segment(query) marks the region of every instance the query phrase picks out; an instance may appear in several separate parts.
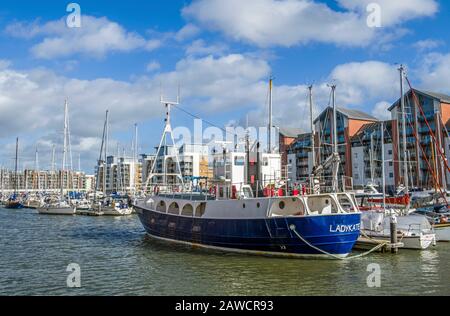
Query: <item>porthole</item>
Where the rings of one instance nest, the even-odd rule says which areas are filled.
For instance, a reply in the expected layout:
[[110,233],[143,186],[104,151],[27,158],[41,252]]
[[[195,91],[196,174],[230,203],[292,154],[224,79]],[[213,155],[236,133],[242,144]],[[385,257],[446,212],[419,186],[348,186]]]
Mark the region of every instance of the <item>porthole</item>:
[[285,202],[284,201],[280,201],[279,206],[280,209],[283,210],[284,210],[285,206]]
[[259,202],[257,204],[257,208],[261,208],[259,207],[261,206]]
[[246,204],[244,202],[243,206],[244,210],[246,208]]

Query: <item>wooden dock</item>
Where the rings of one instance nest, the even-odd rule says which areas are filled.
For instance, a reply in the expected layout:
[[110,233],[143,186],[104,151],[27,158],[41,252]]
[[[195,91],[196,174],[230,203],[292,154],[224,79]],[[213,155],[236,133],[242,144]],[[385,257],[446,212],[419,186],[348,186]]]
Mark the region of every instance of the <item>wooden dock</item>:
[[353,249],[367,251],[374,248],[375,247],[382,244],[386,244],[384,246],[377,250],[377,252],[384,253],[390,253],[392,248],[400,248],[404,246],[404,244],[402,243],[391,244],[390,242],[386,243],[386,242],[387,241],[373,238],[361,237],[363,236],[359,237]]

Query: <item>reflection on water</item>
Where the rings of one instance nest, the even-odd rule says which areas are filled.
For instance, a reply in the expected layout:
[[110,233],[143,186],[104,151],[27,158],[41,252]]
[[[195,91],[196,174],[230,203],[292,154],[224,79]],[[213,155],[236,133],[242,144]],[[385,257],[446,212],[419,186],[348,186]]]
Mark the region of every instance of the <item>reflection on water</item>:
[[[437,249],[422,252],[405,250],[396,256],[376,254],[351,261],[305,260],[295,260],[217,253],[158,242],[146,236],[137,217],[116,218],[102,217],[64,217],[42,216],[28,210],[14,211],[0,209],[0,295],[300,295],[373,295],[450,294],[450,244],[439,244]],[[66,287],[67,265],[73,262],[80,264],[82,289],[70,289]],[[367,265],[377,263],[381,268],[381,289],[367,288],[366,281],[368,276]]]

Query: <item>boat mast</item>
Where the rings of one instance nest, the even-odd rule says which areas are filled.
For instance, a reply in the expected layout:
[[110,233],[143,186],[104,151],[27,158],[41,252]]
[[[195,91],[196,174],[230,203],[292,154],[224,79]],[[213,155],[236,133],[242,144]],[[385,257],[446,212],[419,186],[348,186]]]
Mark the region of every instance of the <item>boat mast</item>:
[[387,209],[386,208],[386,191],[385,187],[386,187],[385,168],[385,157],[384,138],[384,122],[381,122],[381,128],[380,126],[381,132],[381,150],[382,174],[382,183],[383,203],[383,210]]
[[39,192],[40,188],[40,179],[39,162],[38,153],[38,149],[36,146],[35,157],[35,172],[37,176],[37,189]]
[[63,200],[64,192],[64,177],[66,165],[66,161],[67,141],[67,110],[68,104],[66,98],[64,109],[64,130],[63,135],[64,133],[63,148],[62,168],[61,173],[61,184],[60,195],[61,201]]
[[[152,166],[150,174],[147,178],[145,185],[144,190],[147,190],[150,182],[156,177],[157,178],[162,177],[163,181],[162,185],[167,186],[167,177],[170,176],[175,178],[175,183],[177,179],[179,179],[182,187],[184,188],[184,182],[180,164],[179,153],[173,136],[173,132],[171,122],[171,110],[172,106],[176,106],[180,104],[180,93],[178,88],[178,93],[176,101],[166,101],[161,93],[160,99],[160,103],[163,104],[166,110],[165,126],[157,152],[154,160]],[[172,146],[173,153],[175,157],[175,173],[167,174],[167,162],[169,154],[168,147],[168,135],[170,135],[170,139]],[[162,168],[162,173],[156,171],[157,161],[162,154],[162,161],[163,159]]]
[[103,190],[104,198],[106,198],[106,173],[107,165],[108,149],[109,135],[108,137],[109,131],[109,110],[107,110],[106,113],[105,123],[104,138],[104,145],[103,170]]
[[[337,85],[333,84],[331,85],[332,93],[333,117],[333,143],[334,151],[333,153],[334,157],[338,158],[339,156],[338,147],[337,126],[337,118],[336,95],[336,86]],[[337,159],[335,166],[333,166],[334,170],[333,175],[333,189],[335,193],[337,193],[339,189],[338,181],[339,159]]]
[[[135,127],[135,134],[134,139],[135,137],[134,144],[134,153],[133,162],[134,160],[133,166],[134,164],[133,169],[134,172],[133,177],[133,196],[136,195],[137,189],[136,184],[136,176],[135,176],[137,168],[138,162],[138,125],[136,122]],[[130,171],[131,173],[131,169],[130,167]],[[131,179],[130,177],[130,181],[131,183]]]
[[14,185],[14,199],[16,199],[18,188],[18,180],[17,182],[18,175],[17,177],[18,171],[18,153],[19,143],[19,139],[17,136],[16,140],[16,144],[15,161],[15,168]]
[[269,116],[268,123],[268,153],[271,154],[272,152],[272,118],[273,98],[273,79],[274,78],[270,77],[269,84],[269,105],[268,116]]
[[409,185],[408,172],[407,151],[407,147],[406,124],[406,115],[405,108],[404,83],[404,78],[405,68],[401,64],[399,68],[400,76],[400,86],[401,100],[400,98],[401,104],[402,121],[403,151],[403,162],[404,176],[405,194],[406,196],[409,192]]
[[370,165],[371,179],[371,183],[374,184],[374,179],[375,177],[374,172],[375,174],[374,165],[374,133],[371,133],[370,138],[370,146],[371,144],[370,153]]
[[315,131],[313,115],[313,87],[311,84],[308,88],[309,92],[309,96],[310,114],[311,136],[311,145],[312,165],[313,171],[316,165],[315,150]]

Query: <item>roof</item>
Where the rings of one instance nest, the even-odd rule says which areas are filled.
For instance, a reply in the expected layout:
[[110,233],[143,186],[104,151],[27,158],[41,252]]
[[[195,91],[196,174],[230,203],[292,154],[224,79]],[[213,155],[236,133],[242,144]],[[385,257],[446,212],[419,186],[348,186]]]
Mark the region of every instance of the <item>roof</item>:
[[[413,89],[416,93],[435,99],[441,102],[448,103],[450,103],[450,96],[445,94],[435,92],[425,91],[426,90]],[[397,100],[387,109],[390,111],[392,111],[400,102],[400,98]],[[411,89],[405,94],[406,95],[410,94],[411,90]]]
[[299,135],[303,133],[303,130],[299,128],[292,128],[284,127],[280,127],[279,131],[281,135],[285,136],[286,137],[297,138],[298,136]]
[[[337,107],[337,112],[338,112],[347,117],[350,119],[368,121],[372,121],[376,122],[379,121],[378,119],[373,116],[361,111],[353,109],[349,109],[340,107]],[[314,123],[316,123],[322,115],[326,113],[328,110],[332,110],[332,107],[328,107],[315,119]]]
[[[384,123],[385,129],[388,131],[392,130],[392,125],[393,121],[392,120],[389,120],[385,121],[381,121],[372,123],[364,124],[358,131],[351,139],[351,142],[354,142],[361,141],[365,135],[369,134],[375,131],[378,132],[380,129],[381,123]],[[390,132],[387,132],[385,134],[385,139],[387,139],[391,138]]]

